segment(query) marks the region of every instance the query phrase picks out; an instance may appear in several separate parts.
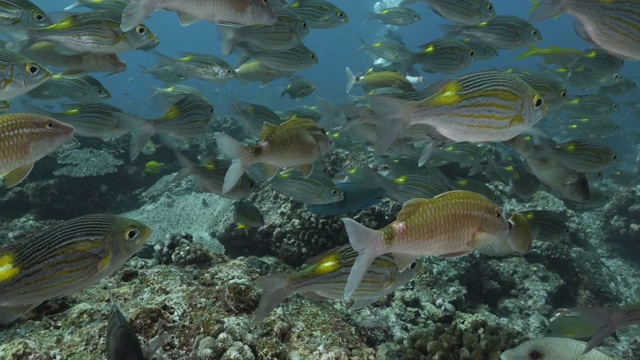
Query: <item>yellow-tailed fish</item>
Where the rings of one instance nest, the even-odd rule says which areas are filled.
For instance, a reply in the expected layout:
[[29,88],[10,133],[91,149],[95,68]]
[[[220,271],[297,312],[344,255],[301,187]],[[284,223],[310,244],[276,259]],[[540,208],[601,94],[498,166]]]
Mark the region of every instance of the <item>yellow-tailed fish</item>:
[[276,22],[276,14],[264,0],[182,0],[177,2],[170,0],[131,0],[122,13],[122,23],[121,28],[125,31],[132,29],[148,17],[156,10],[162,9],[177,12],[181,25],[186,26],[194,23],[202,19],[224,25],[254,25],[259,24],[270,25]]
[[421,16],[413,10],[407,7],[389,7],[384,9],[377,13],[371,13],[368,17],[372,20],[379,20],[386,24],[390,25],[401,26],[410,25],[421,20]]
[[233,217],[233,222],[236,223],[238,229],[247,228],[258,228],[262,227],[265,223],[264,218],[261,212],[253,203],[246,201],[238,201],[234,204]]
[[368,102],[380,118],[377,128],[378,138],[375,151],[382,153],[411,126],[419,124],[430,126],[442,136],[456,142],[495,142],[508,140],[524,132],[533,131],[533,127],[547,112],[547,108],[542,97],[520,78],[498,71],[485,71],[472,73],[433,84],[419,94],[424,94],[423,100],[410,101],[379,95],[369,96]]
[[[347,245],[332,249],[307,261],[308,266],[297,272],[289,274],[274,274],[260,277],[257,282],[264,292],[253,318],[253,322],[259,322],[266,318],[272,310],[293,293],[302,292],[311,300],[321,301],[326,300],[338,300],[343,298],[344,289],[351,268],[359,254]],[[419,262],[413,262],[405,271],[400,271],[393,257],[389,255],[381,255],[375,259],[367,269],[363,280],[351,297],[354,301],[348,308],[355,310],[365,307],[382,297],[393,292],[399,287],[404,285],[423,272],[423,268]]]
[[8,100],[28,92],[40,85],[51,78],[52,74],[48,69],[32,60],[19,54],[8,50],[0,49],[0,100]]
[[538,359],[571,360],[614,360],[614,358],[595,350],[587,354],[582,354],[586,343],[572,339],[556,337],[543,337],[529,340],[511,349],[504,351],[501,355],[500,360],[526,360],[538,358]]
[[482,23],[487,21],[496,16],[496,13],[493,4],[487,0],[460,0],[456,1],[444,0],[425,0],[435,13],[445,18],[460,24],[471,25]]
[[247,56],[258,60],[263,64],[275,70],[291,72],[302,71],[313,66],[318,63],[318,56],[301,42],[295,46],[285,50],[253,50],[247,51]]
[[55,150],[73,137],[75,128],[67,124],[58,121],[52,118],[34,114],[19,113],[0,115],[0,175],[5,175],[4,186],[9,187],[17,185],[28,175],[36,161]]
[[304,98],[308,96],[313,93],[316,89],[315,85],[308,80],[300,76],[295,75],[291,77],[286,87],[282,89],[281,94],[282,98],[287,93],[291,99]]
[[420,256],[436,256],[455,257],[465,255],[506,235],[509,230],[509,225],[500,208],[484,196],[471,192],[460,190],[443,193],[432,199],[416,199],[406,202],[394,222],[379,230],[370,229],[349,218],[343,219],[351,245],[359,253],[351,271],[344,293],[344,298],[348,299],[358,287],[365,275],[367,269],[376,257],[389,252],[393,255],[401,272]]
[[0,324],[10,324],[44,301],[55,297],[72,294],[92,285],[115,272],[138,250],[151,233],[151,228],[137,221],[112,215],[96,214],[68,220],[35,232],[23,239],[0,248]]
[[265,123],[260,135],[258,144],[251,146],[246,146],[228,135],[220,132],[215,133],[216,140],[219,150],[233,161],[226,175],[223,190],[223,194],[232,189],[250,165],[257,163],[263,164],[267,179],[272,179],[282,167],[297,167],[305,177],[312,173],[314,163],[317,159],[333,150],[333,142],[324,129],[320,128],[315,122],[307,119],[293,119],[285,122],[278,126]]

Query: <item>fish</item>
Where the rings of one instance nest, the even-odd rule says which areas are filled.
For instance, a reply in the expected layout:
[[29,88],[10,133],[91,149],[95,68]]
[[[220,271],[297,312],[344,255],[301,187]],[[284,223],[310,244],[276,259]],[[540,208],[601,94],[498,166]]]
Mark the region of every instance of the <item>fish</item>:
[[580,354],[585,343],[581,341],[566,338],[554,337],[544,337],[535,339],[528,340],[513,348],[505,351],[501,354],[500,360],[522,360],[543,359],[566,360],[614,360],[614,358],[595,350],[588,354]]
[[420,256],[433,256],[456,257],[465,255],[476,249],[487,245],[508,234],[509,224],[502,214],[502,210],[490,200],[479,194],[462,190],[444,192],[432,199],[414,199],[405,203],[394,222],[379,230],[370,229],[349,218],[342,218],[351,246],[359,253],[351,271],[344,292],[344,298],[348,299],[354,292],[362,281],[368,267],[377,256],[387,253],[392,254],[401,272]]
[[302,99],[312,94],[316,89],[315,85],[308,80],[300,76],[295,75],[289,78],[289,82],[286,87],[282,89],[281,94],[282,98],[286,94],[288,94],[292,100],[298,98]]
[[277,21],[276,14],[266,1],[262,0],[183,0],[179,2],[168,0],[131,0],[122,13],[122,19],[121,30],[126,31],[133,29],[156,10],[162,9],[177,12],[182,26],[190,25],[200,20],[204,20],[224,25],[272,25]]
[[199,96],[190,93],[179,98],[166,110],[164,114],[151,122],[154,133],[160,134],[164,135],[163,139],[165,145],[174,145],[180,140],[184,140],[194,138],[204,141],[206,130],[212,120],[214,113],[214,108],[207,100]]
[[548,111],[542,97],[520,78],[498,71],[483,71],[469,74],[435,83],[422,92],[427,97],[418,101],[411,101],[379,95],[368,96],[368,102],[381,119],[377,129],[378,141],[375,145],[377,153],[382,153],[412,125],[423,124],[431,127],[442,136],[454,142],[496,142],[508,140],[524,132],[533,131],[533,127]]
[[[256,282],[264,291],[251,322],[259,322],[263,320],[281,303],[292,294],[302,292],[311,300],[321,301],[342,299],[342,296],[349,272],[358,254],[348,244],[330,250],[308,260],[306,267],[294,273],[288,274],[273,274],[260,277]],[[418,262],[413,262],[406,270],[401,272],[392,257],[388,255],[381,255],[374,260],[366,271],[363,281],[353,294],[352,299],[354,300],[348,309],[355,310],[363,308],[401,287],[423,272],[423,266]]]
[[375,72],[368,72],[362,75],[355,76],[349,67],[346,67],[347,80],[346,91],[348,94],[356,83],[364,89],[365,93],[371,92],[372,90],[380,88],[396,88],[406,92],[415,92],[416,90],[412,84],[402,75],[396,72],[389,71]]
[[87,74],[73,75],[55,74],[48,80],[34,89],[28,92],[27,96],[36,99],[45,99],[49,100],[63,98],[67,98],[74,101],[83,102],[95,102],[107,100],[111,98],[111,94],[101,82],[92,76]]
[[338,191],[342,192],[342,199],[337,201],[332,202],[325,204],[305,204],[306,208],[311,212],[319,215],[328,216],[336,216],[362,210],[380,203],[387,193],[386,189],[378,186],[374,187],[365,187],[353,182],[342,182],[335,184]]
[[560,82],[544,75],[524,70],[518,70],[514,69],[507,72],[519,77],[532,87],[536,92],[542,96],[549,111],[558,109],[562,109],[561,105],[570,100],[569,92],[564,85]]
[[32,2],[27,0],[3,0],[0,4],[0,28],[4,34],[12,36],[17,32],[21,32],[25,29],[42,27],[50,25],[52,22],[50,17],[40,8]]
[[52,77],[52,73],[47,68],[28,58],[17,53],[4,49],[0,49],[0,101],[9,100],[32,90],[45,82]]
[[238,201],[234,204],[233,217],[233,222],[237,224],[237,229],[249,228],[258,228],[262,227],[265,223],[264,218],[261,212],[253,203],[246,201]]
[[561,213],[548,210],[524,210],[520,212],[527,220],[530,225],[538,235],[537,239],[548,241],[564,239],[569,233],[569,229],[567,223],[567,217]]
[[382,58],[390,62],[404,62],[412,59],[413,53],[407,48],[405,44],[400,42],[383,40],[374,42],[368,45],[360,36],[359,39],[362,45],[358,50],[358,52],[365,50],[368,51],[377,57]]
[[590,43],[621,59],[640,60],[640,14],[637,1],[631,0],[614,1],[582,0],[561,1],[555,0],[536,0],[530,15],[530,20],[535,22],[566,13],[577,19],[574,29],[578,35]]
[[292,171],[278,173],[275,177],[269,180],[268,184],[273,190],[290,198],[294,201],[307,204],[319,205],[332,203],[343,200],[343,194],[337,187],[332,178],[320,171],[315,170],[309,176],[305,177],[300,173]]
[[22,239],[0,248],[0,324],[7,325],[15,321],[44,301],[55,297],[72,294],[92,285],[114,273],[141,247],[151,233],[151,228],[135,220],[108,214],[92,214],[65,221],[34,232]]
[[573,48],[563,48],[555,46],[550,46],[546,48],[539,48],[534,44],[529,44],[528,49],[517,57],[518,61],[524,59],[534,56],[538,56],[543,58],[545,64],[556,64],[563,67],[569,67],[574,65],[577,60],[584,55],[583,51]]
[[558,144],[549,139],[545,139],[543,142],[547,154],[555,159],[567,168],[586,173],[592,173],[601,171],[612,166],[616,163],[618,157],[616,152],[608,146],[596,141],[581,139],[577,139]]
[[496,15],[495,9],[492,3],[487,0],[459,0],[454,2],[447,0],[424,0],[437,15],[463,25],[473,25],[483,23],[495,17]]
[[129,0],[76,0],[76,2],[64,8],[65,12],[66,11],[80,7],[86,7],[95,10],[106,10],[121,14],[126,6],[129,4]]
[[143,72],[151,75],[158,80],[163,82],[168,85],[173,85],[187,80],[188,76],[184,75],[181,70],[173,66],[169,65],[158,65],[148,68],[141,65],[140,66]]
[[620,132],[620,126],[615,122],[605,117],[587,117],[583,118],[574,118],[563,121],[568,133],[571,134],[577,133],[581,138],[590,137],[604,137],[615,134]]
[[401,26],[410,25],[419,21],[422,19],[420,15],[413,10],[409,8],[405,7],[390,7],[384,9],[377,13],[369,13],[369,20],[378,20],[382,21],[382,23],[390,25]]
[[112,301],[112,309],[107,326],[106,335],[106,348],[107,360],[120,360],[124,359],[131,360],[144,360],[145,358],[138,336],[113,300]]
[[187,95],[194,95],[206,100],[206,96],[199,90],[193,87],[185,85],[173,85],[166,88],[160,88],[153,86],[154,92],[152,96],[152,102],[159,104],[175,103],[182,98]]
[[508,219],[509,227],[509,231],[507,235],[489,244],[477,249],[478,252],[484,255],[497,257],[515,254],[523,255],[528,253],[536,236],[535,230],[528,222],[526,217],[518,212],[514,212]]
[[224,83],[229,80],[237,77],[235,70],[223,59],[210,55],[195,53],[180,52],[180,57],[176,58],[171,58],[155,51],[153,53],[156,57],[158,61],[158,67],[170,66],[176,69],[179,74],[185,77],[190,77],[200,79],[206,81],[210,81]]
[[618,103],[609,96],[596,94],[590,94],[588,95],[577,95],[572,99],[563,103],[559,110],[567,113],[575,117],[604,117],[612,114],[615,112],[619,111],[620,107]]
[[232,114],[240,118],[244,130],[247,134],[258,136],[260,133],[265,123],[269,123],[274,125],[278,125],[282,123],[282,121],[278,115],[268,107],[238,100],[233,92],[231,92],[232,105],[230,105],[229,110]]
[[153,160],[146,162],[144,168],[144,172],[148,174],[153,174],[153,175],[157,174],[161,172],[165,165],[164,163]]
[[49,117],[27,113],[18,113],[14,114],[0,114],[0,175],[4,175],[4,187],[12,187],[20,183],[31,171],[35,162],[58,148],[74,137],[74,127]]
[[476,51],[464,41],[454,38],[444,38],[435,40],[420,46],[422,50],[413,55],[413,61],[422,66],[425,71],[446,74],[453,74],[461,71],[469,67],[476,59]]
[[441,28],[446,32],[458,35],[468,35],[473,36],[484,43],[497,49],[513,50],[528,46],[528,45],[542,40],[543,38],[539,30],[525,20],[515,16],[504,15],[500,15],[494,17],[487,21],[476,25],[467,25],[463,26],[451,25],[442,25]]
[[315,53],[305,46],[304,42],[300,42],[295,46],[285,50],[263,50],[257,51],[251,50],[247,51],[247,57],[258,60],[263,64],[271,69],[283,72],[293,72],[306,70],[319,62],[317,55]]
[[253,59],[254,60],[249,60],[243,63],[235,70],[237,74],[237,79],[243,84],[250,82],[260,82],[262,87],[275,80],[289,76],[293,74],[293,71],[287,70],[277,70],[269,67],[261,61]]
[[296,0],[290,4],[288,8],[294,11],[301,19],[305,20],[310,28],[321,29],[335,28],[347,24],[350,20],[346,13],[335,5],[325,0]]
[[248,167],[256,162],[262,164],[268,180],[273,179],[282,167],[297,167],[306,178],[313,172],[313,164],[318,158],[327,154],[333,150],[333,142],[324,129],[317,126],[315,122],[307,119],[293,119],[278,125],[265,123],[260,134],[258,145],[246,146],[224,133],[216,132],[215,136],[218,148],[223,154],[232,159],[232,163],[225,177],[223,193],[228,192],[237,182]]
[[628,78],[621,76],[616,83],[611,84],[599,87],[597,94],[611,96],[611,95],[616,96],[622,95],[628,93],[637,89],[637,84],[632,80]]
[[189,176],[193,176],[197,178],[200,191],[212,193],[222,197],[234,200],[240,200],[250,195],[256,189],[256,183],[248,175],[244,174],[233,188],[224,194],[222,190],[225,175],[231,163],[226,160],[204,158],[200,165],[192,162],[179,152],[174,151],[175,155],[179,162],[181,169],[172,180],[174,182],[179,181]]
[[499,56],[499,53],[497,49],[485,43],[480,39],[474,36],[457,37],[464,42],[475,51],[474,56],[476,60],[487,60],[495,58]]

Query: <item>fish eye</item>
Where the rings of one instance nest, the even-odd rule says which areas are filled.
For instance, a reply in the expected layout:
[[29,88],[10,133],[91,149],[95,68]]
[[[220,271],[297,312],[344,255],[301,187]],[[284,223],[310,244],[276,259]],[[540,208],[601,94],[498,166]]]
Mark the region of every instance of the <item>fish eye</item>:
[[532,360],[542,359],[543,355],[538,351],[536,350],[532,350],[528,352],[528,358]]
[[140,233],[139,229],[131,227],[125,231],[125,240],[134,240],[138,237]]
[[227,68],[226,73],[230,75],[231,74],[234,72],[230,69],[228,69]]
[[139,25],[135,28],[135,30],[139,35],[143,35],[145,34],[147,30],[145,26]]
[[302,28],[307,28],[307,26],[308,26],[306,22],[303,22],[302,24]]
[[344,18],[345,17],[345,13],[341,11],[341,12],[338,13],[338,17],[340,18]]
[[617,158],[617,154],[613,154],[612,156],[612,160],[616,160]]
[[103,94],[104,92],[105,91],[101,88],[98,88],[97,90],[98,94]]
[[543,104],[543,100],[541,96],[539,95],[535,95],[533,98],[533,100],[534,110],[538,110]]
[[412,262],[410,266],[411,271],[412,270],[416,268],[417,266],[417,262]]
[[568,94],[566,90],[562,90],[560,94],[562,98],[568,97],[567,96]]
[[418,14],[414,14],[413,17],[415,19],[419,19],[420,18]]
[[615,80],[619,80],[620,79],[620,75],[616,73],[616,74],[613,75],[613,77]]
[[317,58],[316,57],[316,55],[312,53],[311,55],[310,53],[310,57],[313,59]]
[[332,189],[331,192],[332,195],[337,196],[339,194],[339,190],[337,189]]
[[262,1],[264,5],[268,5],[268,0],[264,0]]
[[492,9],[493,11],[493,6],[490,2],[488,5],[487,3],[487,10],[491,11]]
[[31,75],[37,75],[40,71],[40,67],[34,64],[28,64],[25,66],[25,70]]
[[616,103],[614,103],[612,107],[614,108],[612,109],[617,109],[618,108],[618,104]]
[[474,57],[475,55],[475,53],[472,49],[470,52],[469,50],[469,55],[470,57]]
[[46,126],[47,129],[51,129],[55,126],[54,125],[52,121],[48,121],[45,126]]
[[500,209],[497,209],[495,215],[496,218],[499,219],[502,217]]
[[45,20],[46,18],[44,14],[39,12],[33,14],[33,19],[38,22],[41,22]]

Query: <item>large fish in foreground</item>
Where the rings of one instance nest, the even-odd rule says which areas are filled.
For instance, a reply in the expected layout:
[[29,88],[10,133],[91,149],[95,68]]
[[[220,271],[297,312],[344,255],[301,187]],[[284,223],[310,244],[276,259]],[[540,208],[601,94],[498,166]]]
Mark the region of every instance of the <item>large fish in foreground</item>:
[[595,350],[587,354],[582,354],[585,343],[581,341],[566,338],[552,337],[543,337],[545,338],[531,339],[511,349],[504,351],[501,355],[500,360],[540,360],[544,359],[555,360],[614,360],[614,358]]
[[21,113],[0,115],[0,175],[6,174],[4,180],[4,186],[9,187],[17,185],[29,174],[35,162],[49,153],[53,151],[72,138],[74,134],[74,128],[70,125],[58,121],[49,117],[33,114]]
[[498,206],[482,195],[470,191],[458,190],[444,193],[430,199],[414,199],[406,202],[394,222],[379,230],[370,229],[349,218],[343,219],[350,243],[359,254],[352,268],[344,293],[345,300],[349,298],[358,287],[365,275],[367,269],[376,257],[389,252],[393,255],[401,272],[420,256],[434,256],[455,257],[462,256],[489,244],[507,235],[509,230],[509,225]]
[[274,10],[263,0],[182,0],[178,1],[172,0],[132,0],[123,11],[121,27],[124,31],[132,29],[148,17],[156,10],[160,9],[176,11],[182,25],[186,26],[201,20],[205,20],[225,25],[273,25],[277,19]]
[[112,215],[96,214],[72,219],[36,232],[21,240],[0,248],[0,324],[8,325],[44,301],[55,297],[72,294],[92,285],[115,272],[138,250],[151,233],[151,229],[138,221]]

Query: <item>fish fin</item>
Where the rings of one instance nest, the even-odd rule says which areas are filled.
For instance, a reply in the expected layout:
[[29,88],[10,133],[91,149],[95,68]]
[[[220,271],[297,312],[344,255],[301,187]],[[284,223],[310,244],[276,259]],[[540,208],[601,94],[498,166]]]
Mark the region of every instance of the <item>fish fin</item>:
[[373,303],[379,299],[377,298],[359,298],[361,299],[357,299],[347,308],[350,310],[358,310],[363,308]]
[[179,163],[182,168],[178,171],[177,175],[173,178],[172,182],[176,182],[181,180],[187,177],[192,174],[193,164],[190,160],[179,152],[178,151],[174,151],[174,153]]
[[137,158],[155,131],[154,130],[150,123],[144,122],[139,122],[135,121],[137,122],[132,122],[131,130],[130,147],[130,160],[133,161]]
[[342,218],[351,245],[355,251],[359,253],[350,272],[344,291],[344,300],[348,299],[353,294],[360,284],[370,266],[374,260],[379,254],[376,254],[374,248],[379,246],[382,236],[379,231],[369,228],[349,218]]
[[393,253],[392,255],[394,258],[398,267],[398,271],[401,272],[403,271],[413,263],[413,262],[419,257],[413,254],[399,253]]
[[[449,36],[454,34],[458,34],[461,30],[463,28],[459,25],[441,24],[443,25],[438,25],[438,26],[445,35],[445,36]],[[479,37],[478,40],[482,40]]]
[[312,174],[314,168],[314,164],[312,163],[310,164],[305,164],[297,166],[297,167],[306,179],[308,177]]
[[376,154],[380,155],[387,151],[393,142],[401,137],[405,130],[409,128],[410,123],[410,119],[407,113],[410,106],[410,102],[404,100],[382,95],[371,95],[367,97],[367,101],[374,112],[378,115],[379,121],[376,125],[376,132],[377,140],[375,146]]
[[466,255],[470,253],[470,251],[461,251],[459,252],[449,253],[440,255],[441,257],[450,258],[458,257]]
[[420,207],[421,207],[429,200],[420,198],[417,198],[406,201],[403,205],[402,210],[398,213],[396,222],[401,222],[411,216],[414,212],[419,211]]
[[567,1],[553,0],[532,0],[533,6],[530,12],[529,20],[532,22],[536,22],[552,17],[556,17],[562,14],[566,9],[566,5]]
[[257,308],[252,319],[253,324],[263,320],[281,303],[292,293],[292,279],[290,275],[280,274],[261,276],[257,281],[258,284],[264,291]]
[[428,140],[418,160],[418,167],[422,167],[429,159],[432,155],[435,149],[436,145],[435,141],[431,140]]
[[157,135],[158,143],[169,148],[174,150],[178,150],[181,149],[184,144],[184,141],[174,137],[167,134],[160,134],[158,136]]
[[153,5],[152,1],[146,0],[131,0],[127,6],[123,10],[121,25],[120,26],[123,32],[129,31],[134,28],[138,25],[141,24],[144,19],[148,18],[155,9]]
[[268,122],[265,122],[259,135],[259,139],[262,140],[263,140],[271,134],[277,127],[277,125],[272,124]]
[[346,89],[346,93],[349,93],[356,82],[356,77],[353,73],[349,67],[346,67],[346,72],[348,83],[347,81]]
[[226,56],[232,53],[234,49],[238,42],[238,38],[236,35],[236,28],[228,26],[218,26],[219,40],[222,55]]
[[614,325],[612,317],[613,317],[612,310],[607,308],[591,307],[577,307],[579,308],[572,309],[577,313],[596,329],[593,334],[590,340],[588,341],[582,354],[585,354],[597,346],[608,337],[614,334],[618,329]]
[[224,183],[222,189],[222,194],[225,194],[234,188],[244,173],[246,169],[250,164],[243,163],[244,155],[246,147],[240,142],[228,135],[220,132],[215,132],[215,139],[218,147],[221,152],[232,160],[231,164],[225,175]]
[[608,337],[614,334],[617,329],[613,325],[610,321],[609,323],[605,324],[596,330],[594,334],[591,338],[587,343],[583,352],[582,353],[583,355],[587,353],[604,341]]
[[500,257],[509,255],[513,253],[513,251],[505,238],[501,238],[496,241],[483,245],[475,250],[485,256]]
[[182,11],[177,11],[177,13],[181,26],[188,26],[193,24],[201,20],[200,18],[192,14]]
[[308,291],[304,293],[305,298],[310,301],[315,302],[333,300],[332,298],[324,296],[316,292],[310,291]]
[[262,167],[264,171],[264,174],[267,180],[268,181],[272,180],[279,172],[280,171],[280,167],[273,165],[264,163],[263,162]]
[[479,231],[474,234],[473,239],[473,243],[468,245],[473,249],[474,249],[488,245],[501,240],[501,237],[497,235],[492,234],[485,232]]
[[536,55],[538,50],[540,50],[534,44],[530,44],[527,51],[526,51],[518,56],[517,57],[516,59],[520,60],[523,59]]
[[32,304],[24,304],[13,306],[6,306],[0,305],[0,325],[8,325],[14,322],[28,312],[40,304],[41,303],[34,303]]
[[22,166],[18,168],[11,171],[4,176],[4,187],[9,188],[14,187],[24,180],[29,174],[33,168],[34,163],[30,163]]

